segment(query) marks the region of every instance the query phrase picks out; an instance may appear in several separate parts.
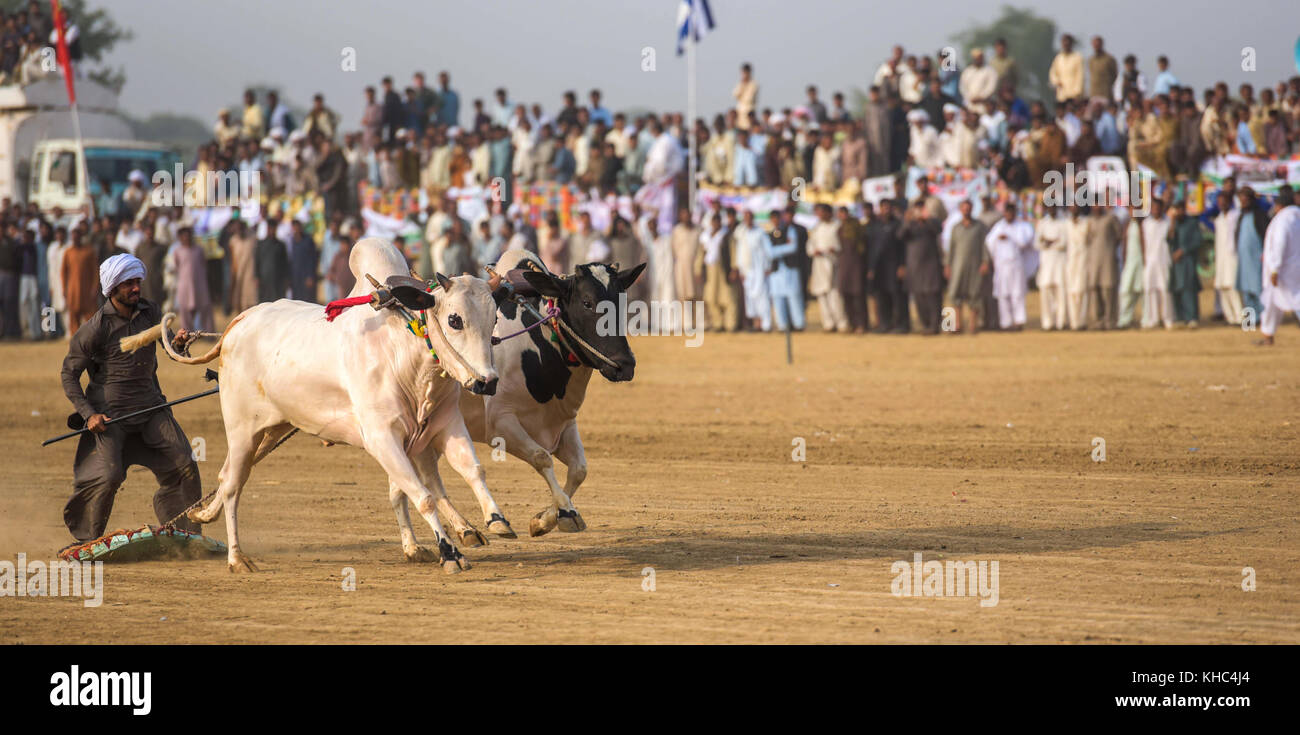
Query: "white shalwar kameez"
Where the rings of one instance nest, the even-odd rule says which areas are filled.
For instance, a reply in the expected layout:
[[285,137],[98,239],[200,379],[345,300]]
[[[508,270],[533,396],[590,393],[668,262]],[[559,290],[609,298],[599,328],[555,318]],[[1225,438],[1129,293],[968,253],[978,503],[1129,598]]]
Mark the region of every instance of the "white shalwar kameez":
[[992,226],[986,238],[985,243],[993,262],[994,269],[992,291],[998,302],[1000,327],[1004,329],[1023,325],[1026,321],[1026,307],[1027,277],[1025,273],[1023,258],[1025,251],[1033,246],[1034,230],[1031,224],[1022,220],[1008,222],[1002,218]]
[[[1261,297],[1264,308],[1260,326],[1263,334],[1270,337],[1274,335],[1281,320],[1286,312],[1300,312],[1300,207],[1291,205],[1282,209],[1269,224],[1265,234],[1263,257],[1263,291]],[[1271,284],[1274,274],[1278,279],[1277,285]]]

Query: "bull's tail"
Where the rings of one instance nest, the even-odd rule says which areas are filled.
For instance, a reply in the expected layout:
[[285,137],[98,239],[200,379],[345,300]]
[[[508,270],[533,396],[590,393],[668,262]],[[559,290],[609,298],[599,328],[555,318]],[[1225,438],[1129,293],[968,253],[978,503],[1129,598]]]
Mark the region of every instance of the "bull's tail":
[[198,357],[187,357],[176,352],[167,333],[170,322],[178,316],[173,312],[167,312],[157,325],[137,335],[121,339],[120,346],[123,352],[133,352],[156,340],[160,341],[170,358],[183,364],[194,365],[205,364],[219,357],[224,340],[231,330],[244,316],[247,312],[242,312],[232,319],[214,346],[206,353]]

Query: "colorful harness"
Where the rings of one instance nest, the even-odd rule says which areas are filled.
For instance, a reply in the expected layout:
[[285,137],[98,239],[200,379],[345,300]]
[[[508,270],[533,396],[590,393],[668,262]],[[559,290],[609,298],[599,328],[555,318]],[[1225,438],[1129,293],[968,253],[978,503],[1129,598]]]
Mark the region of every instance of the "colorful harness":
[[[428,331],[427,310],[419,309],[418,316],[396,301],[389,291],[367,273],[367,277],[377,289],[367,296],[349,297],[332,301],[325,307],[326,321],[332,321],[348,308],[363,304],[369,304],[377,310],[388,308],[396,309],[406,322],[407,329],[416,337],[423,339],[436,364],[440,364],[440,359],[431,341]],[[425,291],[433,294],[433,289],[442,287],[425,281]]]
[[[521,296],[515,295],[515,302],[534,316],[537,320],[534,324],[505,336],[491,338],[491,343],[495,346],[508,339],[519,336],[548,322],[551,333],[548,339],[559,348],[568,366],[581,366],[583,362],[571,344],[570,339],[583,347],[591,356],[617,368],[616,363],[580,338],[561,318],[561,312],[553,297],[543,297],[541,301],[545,306],[547,314],[543,316]],[[400,303],[391,292],[370,275],[365,274],[376,290],[367,296],[350,297],[333,301],[325,306],[326,321],[332,321],[345,310],[353,306],[369,303],[375,310],[393,308],[403,316],[408,330],[416,337],[423,339],[436,364],[440,364],[440,359],[429,336],[426,309],[420,309],[417,316]],[[434,289],[442,286],[424,280],[426,292],[432,294]],[[564,336],[563,331],[569,331],[569,339]],[[506,287],[511,288],[506,280]]]

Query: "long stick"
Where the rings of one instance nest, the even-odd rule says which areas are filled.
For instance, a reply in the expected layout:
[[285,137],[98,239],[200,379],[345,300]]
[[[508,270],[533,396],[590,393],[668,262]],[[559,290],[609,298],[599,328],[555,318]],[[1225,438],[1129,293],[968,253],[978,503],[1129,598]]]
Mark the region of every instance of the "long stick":
[[[206,391],[178,399],[156,406],[140,410],[121,417],[106,421],[105,426],[118,423],[127,419],[150,413],[158,410],[220,392],[219,386]],[[79,430],[63,434],[43,441],[41,447],[90,431],[89,426]]]
[[[84,185],[91,218],[95,217],[95,202],[91,192],[90,182],[88,176],[88,167],[82,134],[78,106],[76,102],[72,101],[70,106],[76,144],[79,152],[79,158],[78,165],[80,169],[79,174]],[[66,74],[72,74],[70,66],[65,70]]]
[[789,306],[788,299],[783,298],[781,301],[782,312],[785,316],[784,323],[785,321],[785,336],[787,352],[787,364],[792,364],[792,314]]
[[688,138],[688,198],[687,207],[690,214],[691,221],[695,222],[695,211],[697,166],[696,137],[694,129],[697,112],[696,87],[695,30],[694,25],[696,18],[690,18],[691,26],[686,38],[687,72],[688,76],[687,93],[687,118],[682,125]]

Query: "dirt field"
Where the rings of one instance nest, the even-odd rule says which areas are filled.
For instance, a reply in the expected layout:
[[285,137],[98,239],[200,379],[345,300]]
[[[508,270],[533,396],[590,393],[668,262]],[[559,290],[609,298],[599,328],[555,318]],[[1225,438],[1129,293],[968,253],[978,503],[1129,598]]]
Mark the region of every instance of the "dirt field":
[[[795,336],[795,365],[785,365],[783,339],[775,335],[707,336],[701,348],[685,349],[681,338],[634,339],[639,365],[634,383],[614,385],[595,379],[581,423],[592,471],[574,501],[590,526],[586,533],[515,539],[465,551],[474,569],[449,577],[438,566],[403,563],[384,476],[364,452],[297,435],[254,471],[239,510],[244,549],[264,570],[256,575],[230,575],[223,559],[106,566],[104,605],[92,610],[73,599],[0,597],[0,643],[228,642],[631,643],[725,642],[982,643],[1179,643],[1300,642],[1300,329],[1289,321],[1272,350],[1253,349],[1240,329],[1215,326],[1196,331],[907,337]],[[62,432],[68,406],[57,381],[61,344],[0,345],[0,559],[48,559],[69,540],[60,513],[70,489],[74,441],[40,449],[40,439]],[[918,552],[928,560],[999,562],[999,603],[985,608],[976,597],[895,597],[891,565]],[[519,460],[494,463],[480,446],[491,489],[518,530],[546,499],[543,481]],[[175,409],[188,435],[206,440],[205,491],[213,488],[226,447],[217,401],[205,399]],[[134,468],[118,498],[113,526],[151,523],[152,476]],[[160,376],[169,398],[203,390],[202,370],[164,361]],[[481,516],[467,486],[443,464],[452,501],[474,521]],[[1257,591],[1242,591],[1243,567],[1256,570]],[[343,568],[355,568],[357,591],[340,588]],[[794,438],[806,440],[806,462],[791,461]],[[1094,437],[1105,441],[1106,462],[1093,462]],[[642,590],[645,567],[654,568],[654,591]],[[224,539],[223,522],[208,531]]]

